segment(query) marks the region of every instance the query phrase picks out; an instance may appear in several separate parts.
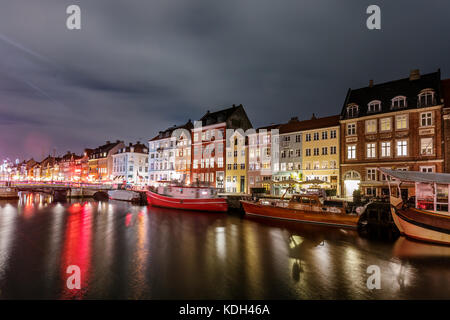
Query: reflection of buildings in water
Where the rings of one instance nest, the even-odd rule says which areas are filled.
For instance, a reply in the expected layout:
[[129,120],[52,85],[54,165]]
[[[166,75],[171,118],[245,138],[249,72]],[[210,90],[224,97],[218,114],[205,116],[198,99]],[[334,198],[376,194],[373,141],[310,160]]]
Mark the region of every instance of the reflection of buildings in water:
[[18,202],[19,213],[22,214],[26,218],[32,217],[37,209],[41,209],[50,205],[53,201],[53,197],[47,194],[39,193],[20,192],[19,197],[19,204]]
[[[65,241],[62,254],[61,270],[62,288],[62,299],[82,298],[85,294],[88,288],[91,259],[92,222],[92,207],[86,203],[82,205],[79,203],[74,203],[68,209],[68,214],[65,233]],[[81,290],[67,288],[67,279],[71,274],[67,274],[67,268],[72,265],[78,266],[80,270],[81,282]]]
[[[16,225],[17,221],[17,209],[10,204],[6,204],[0,208],[0,283],[4,280],[5,275],[9,266],[11,255],[11,251],[13,242],[13,238],[15,234]],[[0,293],[0,297],[2,297],[1,291]]]

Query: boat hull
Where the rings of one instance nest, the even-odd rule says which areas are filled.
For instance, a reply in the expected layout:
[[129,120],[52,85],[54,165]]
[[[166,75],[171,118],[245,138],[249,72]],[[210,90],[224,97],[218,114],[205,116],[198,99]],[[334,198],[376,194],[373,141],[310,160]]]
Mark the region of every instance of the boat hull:
[[19,194],[17,189],[8,187],[6,188],[0,188],[0,199],[5,199],[3,200],[12,199],[17,199],[19,198]]
[[[450,245],[450,230],[429,224],[427,224],[422,221],[414,220],[414,216],[412,216],[412,212],[417,215],[418,210],[411,211],[399,209],[395,209],[395,207],[391,206],[391,211],[393,219],[399,230],[401,234],[412,239],[428,242],[441,244]],[[430,215],[427,218],[431,219],[434,215],[422,212],[425,215]]]
[[294,209],[264,205],[248,201],[241,201],[244,210],[247,215],[259,216],[261,217],[295,221],[304,223],[308,223],[324,225],[343,228],[357,229],[357,226],[359,218],[358,216],[319,212],[298,210]]
[[176,209],[197,211],[220,212],[228,212],[228,207],[227,200],[224,198],[197,198],[199,199],[182,198],[168,197],[151,191],[147,191],[147,196],[148,204],[153,206],[167,208]]
[[139,202],[140,200],[140,196],[139,192],[128,190],[109,190],[108,193],[109,199],[116,200],[134,202]]

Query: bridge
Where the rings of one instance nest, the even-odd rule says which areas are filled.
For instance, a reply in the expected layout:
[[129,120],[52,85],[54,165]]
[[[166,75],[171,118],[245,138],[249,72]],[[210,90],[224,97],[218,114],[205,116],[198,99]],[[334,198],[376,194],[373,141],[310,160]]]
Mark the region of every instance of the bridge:
[[112,185],[101,184],[85,183],[61,182],[37,182],[33,181],[29,182],[20,181],[20,182],[11,181],[4,184],[16,189],[17,191],[22,192],[32,192],[49,194],[56,198],[60,199],[68,197],[91,197],[101,193],[105,194],[108,190],[112,189]]

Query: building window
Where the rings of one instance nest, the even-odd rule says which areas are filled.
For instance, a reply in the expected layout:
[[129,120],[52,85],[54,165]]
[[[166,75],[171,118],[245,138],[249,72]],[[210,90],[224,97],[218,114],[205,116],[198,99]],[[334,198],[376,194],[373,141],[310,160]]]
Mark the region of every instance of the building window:
[[374,168],[368,168],[367,171],[367,180],[370,181],[376,181],[377,179],[376,170],[378,169]]
[[406,107],[406,97],[403,96],[399,96],[392,99],[392,108],[402,108]]
[[407,147],[407,140],[398,140],[397,143],[397,156],[407,156],[408,152]]
[[421,166],[420,169],[421,172],[425,172],[430,173],[435,172],[435,166]]
[[307,156],[311,156],[311,149],[306,149],[305,152],[306,157]]
[[435,104],[434,97],[434,93],[432,90],[428,90],[419,94],[418,105],[420,107],[427,107],[431,106]]
[[324,140],[328,139],[328,132],[327,131],[323,131],[322,134],[322,140]]
[[421,155],[432,155],[433,153],[433,138],[423,138],[420,140],[421,144]]
[[391,118],[383,118],[381,119],[380,120],[380,131],[391,131]]
[[350,118],[357,117],[358,115],[358,106],[356,105],[349,105],[347,108],[347,116]]
[[308,132],[305,136],[305,141],[311,141],[311,134],[309,133]]
[[391,142],[382,142],[381,145],[381,156],[384,157],[390,157],[391,155]]
[[322,155],[327,155],[328,153],[328,148],[326,147],[322,147]]
[[319,133],[318,132],[314,132],[314,141],[318,141],[319,139]]
[[336,154],[337,151],[337,147],[335,146],[331,146],[330,149],[330,154]]
[[316,170],[320,169],[320,165],[319,161],[315,161],[314,164],[313,169]]
[[347,146],[347,159],[356,159],[356,145],[350,145],[352,146]]
[[351,124],[347,124],[347,135],[356,135],[356,123],[349,123]]
[[366,123],[366,133],[376,133],[377,131],[377,121],[376,119],[372,119],[370,120],[366,120],[365,125]]
[[374,143],[368,143],[367,146],[367,150],[366,155],[367,153],[367,158],[375,158],[376,156],[376,144]]
[[377,112],[381,111],[381,102],[377,100],[375,101],[373,101],[368,104],[368,112],[371,113]]
[[296,135],[296,140],[297,144],[299,142],[301,142],[301,135]]
[[427,126],[432,126],[433,123],[432,118],[432,112],[424,112],[426,113],[421,113],[421,125],[422,127]]
[[318,156],[319,154],[319,148],[314,148],[314,156]]
[[337,168],[337,161],[335,160],[331,160],[330,163],[330,168],[335,169]]
[[408,129],[408,115],[399,115],[395,117],[396,121],[396,130]]
[[301,150],[300,149],[296,149],[296,157],[300,157],[301,155]]
[[336,130],[331,130],[330,133],[330,138],[332,139],[336,138],[337,135],[336,132],[337,134]]
[[366,190],[366,196],[376,197],[377,196],[376,192],[376,188],[374,187],[367,187]]
[[218,168],[222,168],[223,166],[223,157],[222,159],[221,157],[217,159],[217,164]]

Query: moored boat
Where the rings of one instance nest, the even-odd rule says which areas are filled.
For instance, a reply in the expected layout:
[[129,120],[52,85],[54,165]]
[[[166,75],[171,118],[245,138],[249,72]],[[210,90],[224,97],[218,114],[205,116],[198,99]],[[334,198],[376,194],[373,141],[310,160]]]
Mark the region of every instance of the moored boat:
[[109,190],[108,193],[109,199],[116,200],[134,202],[139,202],[141,201],[141,197],[140,193],[132,190]]
[[216,189],[208,187],[169,186],[161,186],[153,190],[147,190],[147,200],[149,205],[160,207],[176,209],[199,211],[220,212],[227,212],[228,208],[227,199],[218,196]]
[[[390,177],[389,183],[390,195],[391,213],[394,221],[401,234],[413,239],[423,241],[441,244],[450,245],[450,201],[449,197],[450,183],[450,174],[438,173],[429,173],[409,171],[400,171],[381,168],[380,171],[384,174]],[[403,184],[409,184],[414,187],[415,192],[414,201],[405,201],[401,196],[400,186]]]
[[0,199],[15,199],[19,198],[19,194],[17,189],[13,187],[7,186],[0,186]]
[[243,207],[246,214],[256,216],[279,219],[291,220],[299,222],[326,225],[330,226],[356,229],[360,217],[356,214],[346,212],[346,202],[336,200],[322,201],[318,195],[312,194],[305,194],[303,195],[293,195],[289,201],[285,200],[273,200],[261,199],[258,201],[241,201]]

